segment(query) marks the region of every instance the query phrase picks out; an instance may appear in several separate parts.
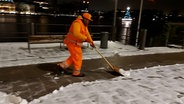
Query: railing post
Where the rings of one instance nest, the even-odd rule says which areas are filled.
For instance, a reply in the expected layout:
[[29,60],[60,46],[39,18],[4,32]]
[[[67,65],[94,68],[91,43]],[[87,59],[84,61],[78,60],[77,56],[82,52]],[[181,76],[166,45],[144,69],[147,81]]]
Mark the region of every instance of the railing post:
[[31,35],[34,35],[35,33],[35,27],[34,23],[31,23]]

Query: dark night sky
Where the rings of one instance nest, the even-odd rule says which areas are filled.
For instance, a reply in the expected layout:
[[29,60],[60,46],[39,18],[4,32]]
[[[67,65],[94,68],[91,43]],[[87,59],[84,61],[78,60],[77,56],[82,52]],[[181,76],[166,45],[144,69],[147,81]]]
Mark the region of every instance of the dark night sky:
[[[179,9],[184,12],[184,0],[144,0],[143,10],[144,9],[157,9],[167,11]],[[114,0],[88,0],[90,1],[90,5],[89,9],[94,10],[113,10],[114,6]],[[140,1],[142,0],[118,0],[118,9],[123,9],[125,10],[127,6],[130,6],[132,10],[133,9],[139,9],[140,5]],[[82,1],[80,0],[58,0],[58,2],[64,2],[62,1],[66,2],[77,1]]]

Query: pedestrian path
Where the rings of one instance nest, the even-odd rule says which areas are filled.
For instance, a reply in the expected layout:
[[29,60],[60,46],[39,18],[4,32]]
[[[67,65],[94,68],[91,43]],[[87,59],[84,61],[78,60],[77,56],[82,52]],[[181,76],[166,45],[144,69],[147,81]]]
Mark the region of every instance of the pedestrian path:
[[[33,44],[32,46],[31,53],[28,52],[27,43],[25,42],[13,42],[11,43],[0,43],[0,67],[16,66],[25,65],[36,64],[41,63],[58,62],[64,60],[69,56],[69,52],[64,48],[60,49],[59,46],[60,45],[56,43],[48,44]],[[166,53],[179,52],[183,52],[184,50],[180,49],[173,49],[166,47],[157,47],[145,48],[145,50],[140,50],[136,48],[138,47],[127,45],[123,45],[123,44],[119,42],[115,42],[109,41],[108,44],[108,48],[106,49],[99,48],[100,46],[100,41],[95,41],[95,44],[100,51],[105,57],[109,57],[114,55],[117,54],[121,56],[128,56],[146,54]],[[86,43],[84,43],[83,48],[83,59],[90,59],[101,58],[94,49],[93,51],[89,46],[88,48]]]
[[[1,66],[0,71],[0,92],[4,92],[6,93],[15,95],[25,99],[28,101],[31,101],[45,95],[50,93],[57,89],[58,89],[62,86],[66,86],[78,82],[92,81],[101,80],[105,80],[114,78],[120,75],[116,73],[108,72],[105,70],[107,69],[106,65],[99,55],[95,51],[88,48],[84,44],[83,53],[84,59],[83,63],[82,70],[86,75],[86,77],[80,78],[76,78],[69,75],[65,75],[57,80],[56,80],[51,77],[44,76],[49,72],[56,71],[56,63],[60,61],[65,59],[69,54],[67,50],[63,50],[59,49],[59,44],[38,45],[34,45],[31,53],[28,52],[26,43],[1,43],[0,46],[1,53],[0,57],[1,61],[0,66]],[[138,50],[135,46],[123,45],[118,42],[109,42],[109,47],[106,49],[99,49],[102,53],[112,64],[122,68],[135,70],[134,69],[144,68],[154,66],[163,65],[184,64],[184,51],[180,49],[173,49],[165,47],[157,47],[147,48],[144,50]],[[100,42],[95,42],[98,48],[100,46]],[[72,69],[68,69],[68,71],[72,71]],[[146,87],[141,85],[139,86]]]
[[30,104],[85,104],[184,104],[184,76],[183,78],[184,70],[184,64],[174,64],[176,65],[158,66],[153,67],[145,69],[147,68],[145,68],[131,71],[132,75],[128,78],[124,77],[118,77],[107,80],[99,80],[91,82],[87,81],[87,82],[76,83],[66,86],[68,87],[63,87],[61,86],[58,90],[54,90],[53,92],[32,101]]
[[[34,64],[41,63],[56,62],[61,61],[65,59],[69,56],[69,52],[65,49],[67,48],[59,48],[59,43],[47,44],[35,44],[31,45],[31,53],[29,53],[27,47],[27,43],[25,42],[21,42],[19,43],[1,43],[0,46],[1,53],[0,56],[0,67],[12,66],[23,65]],[[108,57],[114,55],[115,52],[124,51],[134,51],[138,50],[134,47],[132,46],[124,46],[120,43],[116,42],[109,42],[109,47],[106,49],[100,49],[104,55]],[[100,56],[93,50],[89,47],[87,47],[87,43],[84,43],[83,46],[83,59],[99,58]],[[97,45],[98,48],[100,46],[100,42],[98,41],[94,43]],[[115,49],[117,50],[114,50]]]
[[[15,95],[25,99],[28,101],[33,101],[31,100],[36,99],[42,96],[50,93],[57,89],[58,89],[62,86],[65,86],[78,82],[94,81],[99,80],[108,80],[116,77],[119,76],[117,73],[111,72],[106,71],[107,67],[103,60],[99,59],[92,59],[90,60],[84,60],[83,63],[82,70],[86,75],[85,77],[79,78],[73,77],[70,75],[65,75],[63,76],[59,79],[55,79],[51,76],[44,76],[48,73],[53,72],[57,70],[56,63],[52,63],[34,64],[30,65],[16,66],[0,68],[0,91]],[[126,69],[131,69],[131,70],[143,68],[145,69],[148,67],[162,65],[172,65],[177,63],[178,64],[184,64],[184,52],[180,53],[178,53],[172,54],[173,53],[163,54],[151,55],[129,56],[123,57],[117,56],[109,57],[108,59],[112,64],[117,66],[121,68],[122,67]],[[72,72],[72,69],[68,69],[68,71]]]

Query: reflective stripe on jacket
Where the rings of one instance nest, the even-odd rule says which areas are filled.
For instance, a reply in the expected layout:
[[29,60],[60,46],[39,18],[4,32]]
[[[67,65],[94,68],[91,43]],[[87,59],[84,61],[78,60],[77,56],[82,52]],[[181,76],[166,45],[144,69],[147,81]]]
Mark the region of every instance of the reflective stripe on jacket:
[[70,43],[78,44],[82,44],[83,41],[92,42],[93,42],[93,41],[90,34],[89,33],[88,28],[83,24],[81,19],[76,19],[72,24],[70,27],[69,32],[68,32],[65,40],[64,41],[65,44]]

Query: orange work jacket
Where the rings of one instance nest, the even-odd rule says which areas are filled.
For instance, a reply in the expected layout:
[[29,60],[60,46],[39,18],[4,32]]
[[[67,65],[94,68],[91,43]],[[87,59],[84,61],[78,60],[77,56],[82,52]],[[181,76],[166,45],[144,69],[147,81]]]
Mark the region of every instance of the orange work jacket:
[[74,44],[81,43],[84,41],[90,42],[94,42],[93,41],[90,34],[88,30],[88,27],[84,25],[81,19],[77,19],[75,20],[74,20],[70,27],[69,32],[68,32],[64,41],[65,44],[72,43]]

